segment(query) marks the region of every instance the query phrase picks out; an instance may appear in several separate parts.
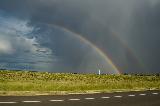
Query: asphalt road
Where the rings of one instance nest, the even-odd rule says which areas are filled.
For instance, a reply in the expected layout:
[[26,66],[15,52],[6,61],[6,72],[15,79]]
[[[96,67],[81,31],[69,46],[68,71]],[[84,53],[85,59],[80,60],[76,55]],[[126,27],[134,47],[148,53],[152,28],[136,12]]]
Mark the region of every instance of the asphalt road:
[[128,92],[123,93],[121,92],[111,93],[107,93],[89,94],[72,95],[46,96],[0,96],[0,106],[160,106],[160,91],[132,91],[134,92]]

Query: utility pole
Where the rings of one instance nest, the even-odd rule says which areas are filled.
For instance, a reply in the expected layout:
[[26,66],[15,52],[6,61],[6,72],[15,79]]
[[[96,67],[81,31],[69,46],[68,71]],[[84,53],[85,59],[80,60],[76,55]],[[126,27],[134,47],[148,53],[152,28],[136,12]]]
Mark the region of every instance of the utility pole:
[[96,65],[98,66],[98,74],[101,75],[100,64]]
[[101,75],[101,70],[99,68],[99,75]]

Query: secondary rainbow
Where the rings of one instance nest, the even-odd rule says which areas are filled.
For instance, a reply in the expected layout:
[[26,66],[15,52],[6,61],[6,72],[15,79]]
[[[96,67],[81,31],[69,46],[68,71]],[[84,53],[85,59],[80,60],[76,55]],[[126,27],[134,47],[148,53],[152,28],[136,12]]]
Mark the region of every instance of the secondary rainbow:
[[121,45],[127,50],[128,50],[128,51],[130,54],[135,60],[142,70],[147,70],[145,67],[145,66],[141,59],[137,57],[137,56],[133,50],[128,46],[124,40],[117,36],[119,35],[114,31],[110,29],[111,33],[112,31],[112,36],[114,36],[114,38],[118,40]]
[[104,52],[91,42],[79,34],[76,33],[64,27],[52,24],[48,24],[46,25],[51,26],[55,28],[58,28],[66,32],[70,33],[76,38],[83,42],[87,45],[88,45],[94,49],[98,54],[99,52],[99,55],[103,57],[105,59],[106,63],[110,65],[113,69],[114,73],[119,74],[121,73],[119,70],[109,57],[110,56],[106,56],[108,55],[104,53]]

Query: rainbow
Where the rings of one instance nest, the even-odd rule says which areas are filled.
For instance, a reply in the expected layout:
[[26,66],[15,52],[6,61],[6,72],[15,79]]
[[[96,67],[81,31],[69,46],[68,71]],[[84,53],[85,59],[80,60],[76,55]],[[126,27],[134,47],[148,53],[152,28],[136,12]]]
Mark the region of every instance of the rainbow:
[[56,28],[58,28],[64,31],[65,32],[71,33],[71,35],[72,35],[77,39],[78,39],[82,42],[84,42],[84,44],[88,45],[94,49],[101,57],[102,55],[102,57],[106,62],[108,64],[113,68],[113,72],[116,74],[120,74],[121,72],[120,71],[112,61],[107,54],[106,54],[99,48],[91,42],[85,38],[81,35],[74,32],[64,27],[52,24],[46,24],[49,26]]
[[142,70],[146,70],[145,66],[142,61],[143,60],[140,60],[134,52],[126,43],[122,38],[121,40],[119,36],[118,38],[118,34],[114,31],[110,29],[110,30],[112,34],[112,36],[114,36],[121,44],[127,51],[128,49],[128,51],[133,58],[134,58],[137,63],[141,68]]

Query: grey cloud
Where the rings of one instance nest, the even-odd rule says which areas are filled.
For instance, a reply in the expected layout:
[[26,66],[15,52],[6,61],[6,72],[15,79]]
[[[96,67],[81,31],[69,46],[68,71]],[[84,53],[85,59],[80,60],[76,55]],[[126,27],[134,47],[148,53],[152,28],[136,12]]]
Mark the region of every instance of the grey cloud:
[[[160,15],[160,1],[156,0],[97,0],[45,0],[16,0],[12,1],[6,0],[0,0],[0,8],[18,18],[24,19],[28,19],[29,21],[28,25],[39,28],[40,29],[34,32],[40,44],[48,47],[52,49],[58,57],[65,59],[63,65],[67,64],[69,67],[73,67],[69,70],[79,70],[83,69],[83,64],[91,64],[94,60],[87,58],[91,61],[85,62],[86,54],[92,53],[86,50],[88,49],[78,49],[82,44],[76,40],[72,41],[72,38],[68,37],[68,35],[59,29],[59,32],[53,28],[46,25],[51,24],[61,26],[81,35],[103,50],[107,54],[111,57],[112,61],[116,64],[122,72],[155,72],[160,69],[159,64],[160,57],[159,52],[159,36],[160,21],[159,23]],[[92,55],[90,58],[94,58]]]
[[35,37],[29,37],[28,34],[31,34],[34,30],[34,28],[32,27],[27,26],[26,21],[22,20],[19,20],[13,17],[9,17],[9,18],[2,15],[0,17],[1,18],[0,23],[1,23],[0,28],[0,68],[13,69],[21,69],[36,70],[40,70],[40,71],[48,69],[48,71],[51,71],[50,67],[52,67],[52,65],[51,65],[56,57],[55,58],[53,54],[52,56],[52,52],[49,48],[41,46],[38,42],[37,42]]

